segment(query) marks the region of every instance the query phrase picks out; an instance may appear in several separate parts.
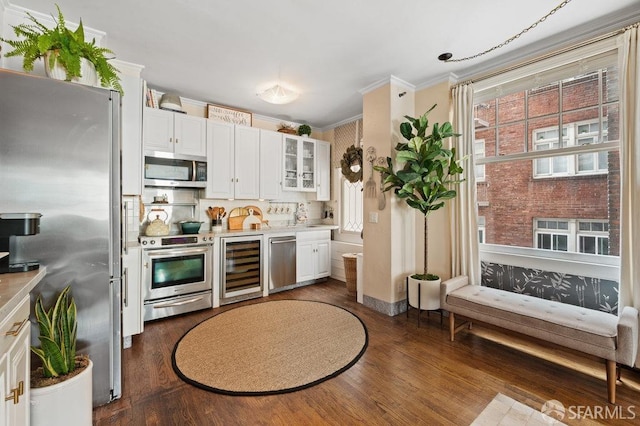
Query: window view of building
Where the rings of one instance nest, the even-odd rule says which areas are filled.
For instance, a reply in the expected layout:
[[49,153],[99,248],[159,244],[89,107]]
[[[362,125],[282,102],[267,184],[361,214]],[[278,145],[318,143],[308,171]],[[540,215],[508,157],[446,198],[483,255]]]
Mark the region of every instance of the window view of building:
[[[617,75],[615,66],[549,84],[541,88],[524,90],[475,105],[476,121],[476,161],[481,159],[490,160],[476,165],[475,172],[478,184],[479,216],[483,217],[482,239],[486,243],[617,256],[619,235],[617,206],[619,202],[619,157],[617,149],[600,148],[601,143],[618,139],[618,108]],[[501,161],[501,156],[514,159]]]

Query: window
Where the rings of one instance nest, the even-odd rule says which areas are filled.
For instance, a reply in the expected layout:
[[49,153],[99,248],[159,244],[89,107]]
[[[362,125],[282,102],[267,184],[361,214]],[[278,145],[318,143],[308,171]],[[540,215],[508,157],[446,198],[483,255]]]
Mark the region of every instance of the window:
[[[620,204],[620,177],[619,154],[620,122],[617,53],[614,40],[606,48],[580,49],[474,83],[475,173],[477,178],[478,216],[484,219],[478,226],[478,234],[483,246],[480,253],[494,250],[493,246],[502,246],[501,250],[523,253],[524,249],[535,268],[545,267],[541,259],[565,257],[567,263],[581,253],[600,256],[619,256],[619,210],[611,207]],[[580,265],[576,263],[576,273],[580,273]]]
[[569,251],[569,244],[571,232],[569,226],[569,221],[563,220],[536,220],[535,239],[536,244],[535,247],[541,249],[559,251]]
[[360,233],[363,228],[363,199],[362,195],[363,185],[361,181],[352,183],[342,177],[341,194],[341,211],[342,215],[341,220],[341,230],[345,232],[355,232]]
[[[558,149],[562,147],[591,145],[607,140],[607,122],[603,123],[601,134],[600,125],[596,119],[589,122],[575,123],[563,126],[561,143],[558,137],[558,128],[537,129],[533,131],[534,150],[538,151]],[[534,159],[534,177],[547,177],[568,176],[580,174],[606,173],[608,157],[606,152],[592,152],[585,154],[579,154],[571,156],[557,156]]]
[[578,224],[578,236],[577,234],[579,252],[602,255],[609,255],[609,240],[608,236],[609,228],[608,223],[603,221],[579,221]]

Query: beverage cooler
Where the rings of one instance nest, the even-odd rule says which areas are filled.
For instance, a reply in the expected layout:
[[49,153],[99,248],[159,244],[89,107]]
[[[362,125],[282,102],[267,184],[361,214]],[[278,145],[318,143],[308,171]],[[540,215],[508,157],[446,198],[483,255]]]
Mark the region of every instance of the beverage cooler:
[[263,291],[262,266],[262,235],[255,236],[233,237],[221,238],[221,286],[220,303],[225,304],[262,296]]

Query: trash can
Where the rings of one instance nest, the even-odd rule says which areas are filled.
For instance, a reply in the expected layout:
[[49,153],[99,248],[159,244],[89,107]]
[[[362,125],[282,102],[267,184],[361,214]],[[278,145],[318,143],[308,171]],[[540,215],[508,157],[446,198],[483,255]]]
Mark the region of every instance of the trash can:
[[346,286],[349,293],[356,293],[357,285],[357,253],[346,253],[341,257],[343,257],[344,265],[346,280]]

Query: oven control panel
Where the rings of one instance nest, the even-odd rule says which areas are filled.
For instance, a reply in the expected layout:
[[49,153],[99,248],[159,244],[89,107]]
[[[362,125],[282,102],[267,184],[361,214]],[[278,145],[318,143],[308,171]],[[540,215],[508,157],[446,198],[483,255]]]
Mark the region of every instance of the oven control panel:
[[146,248],[157,247],[169,247],[190,245],[199,244],[212,244],[216,235],[212,234],[177,235],[161,237],[154,237],[140,236],[139,239],[141,245]]

